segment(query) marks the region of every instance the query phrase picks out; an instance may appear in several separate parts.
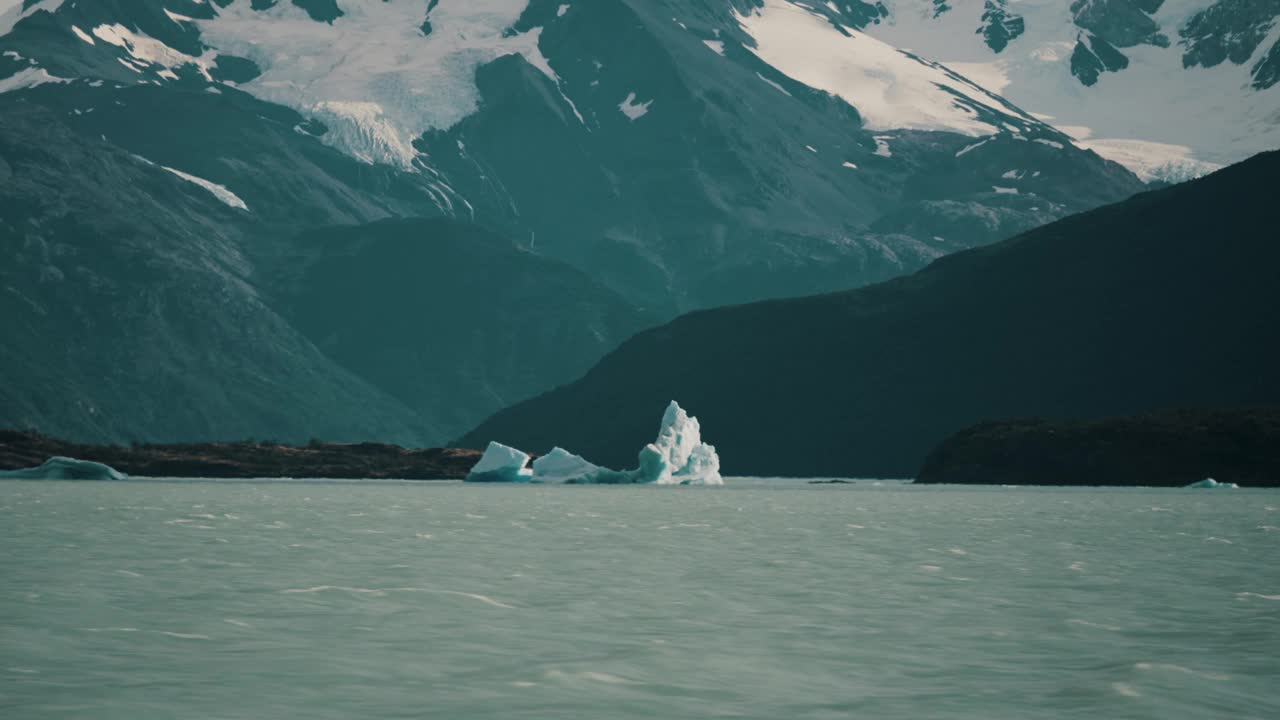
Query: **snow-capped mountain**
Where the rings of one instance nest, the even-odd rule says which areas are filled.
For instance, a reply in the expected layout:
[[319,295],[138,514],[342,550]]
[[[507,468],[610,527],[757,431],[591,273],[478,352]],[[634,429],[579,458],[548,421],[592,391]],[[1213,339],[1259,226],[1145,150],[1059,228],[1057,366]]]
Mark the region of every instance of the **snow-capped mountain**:
[[[176,325],[218,312],[218,278],[234,277],[246,319],[259,307],[293,338],[249,374],[276,382],[342,384],[332,399],[367,395],[374,409],[393,396],[421,418],[423,442],[438,442],[497,408],[571,378],[638,324],[707,306],[849,288],[899,275],[952,251],[986,243],[1134,193],[1144,186],[1131,172],[1074,143],[1072,137],[973,73],[884,35],[896,17],[882,5],[762,0],[24,0],[0,10],[0,112],[9,116],[5,148],[40,147],[41,161],[15,156],[0,164],[5,251],[27,259],[11,273],[69,274],[62,260],[102,249],[102,235],[68,228],[109,226],[130,236],[129,254],[104,263],[114,287],[131,287],[131,266],[179,267],[203,293],[185,305],[163,293],[149,307],[102,318],[101,282],[78,295],[24,279],[21,296],[3,295],[16,318],[32,303],[68,303],[100,332],[126,333],[138,317],[166,318]],[[334,264],[358,274],[396,266],[380,259],[388,231],[428,242],[424,255],[397,249],[404,263],[463,263],[433,225],[366,225],[392,218],[444,216],[473,228],[449,237],[502,236],[513,246],[467,257],[505,264],[532,295],[497,294],[478,286],[461,300],[477,323],[511,317],[513,307],[553,308],[520,320],[551,359],[555,347],[576,348],[562,363],[521,364],[518,356],[477,360],[487,346],[444,313],[430,316],[453,334],[414,324],[415,304],[440,298],[384,288],[388,279],[364,276],[321,284],[368,296],[363,310],[414,332],[379,335],[371,345],[298,304],[324,300],[325,293],[278,284],[299,274],[291,265],[327,257],[330,235],[309,229],[344,224],[353,260]],[[130,413],[128,383],[144,380],[122,369],[114,394],[94,407],[135,423],[137,438],[166,439],[162,412]],[[84,157],[98,158],[91,178],[129,182],[128,201],[77,203]],[[1023,42],[1012,19],[991,13],[984,38],[1008,36],[1006,54]],[[197,335],[177,333],[187,358],[217,354]],[[442,364],[427,380],[404,370],[426,355]],[[572,310],[548,297],[562,281],[572,283]],[[448,413],[437,407],[432,383],[455,390]],[[218,262],[207,262],[200,234],[219,238]],[[32,253],[36,237],[59,252]],[[165,373],[182,363],[155,361]],[[7,406],[41,407],[31,398]],[[377,426],[363,421],[348,436]]]
[[[810,87],[830,92],[857,107],[866,129],[943,129],[975,134],[995,132],[972,116],[981,105],[1023,116],[1006,99],[1147,178],[1179,177],[1240,159],[1280,143],[1280,30],[1280,4],[1272,0],[857,0],[821,3],[804,0],[658,0],[632,4],[637,15],[669,16],[692,40],[723,56],[726,43],[745,47],[769,66]],[[542,36],[605,3],[511,0],[361,2],[357,0],[152,0],[134,3],[3,0],[0,4],[0,35],[7,35],[4,90],[74,77],[110,75],[115,82],[176,81],[187,75],[236,83],[261,99],[289,106],[326,125],[330,142],[365,160],[411,166],[418,154],[413,143],[423,132],[447,129],[479,109],[475,71],[503,56],[516,55],[543,74],[572,114],[587,127],[591,122],[574,103],[582,88],[571,88],[557,69],[588,60],[543,47]],[[56,33],[81,40],[87,47],[49,52]],[[638,119],[647,109],[642,96],[615,103]]]
[[[1280,3],[1273,0],[884,0],[857,25],[865,32],[898,47],[909,48],[942,63],[1071,135],[1080,145],[1125,165],[1146,179],[1180,180],[1280,145]],[[847,6],[867,7],[855,0]]]

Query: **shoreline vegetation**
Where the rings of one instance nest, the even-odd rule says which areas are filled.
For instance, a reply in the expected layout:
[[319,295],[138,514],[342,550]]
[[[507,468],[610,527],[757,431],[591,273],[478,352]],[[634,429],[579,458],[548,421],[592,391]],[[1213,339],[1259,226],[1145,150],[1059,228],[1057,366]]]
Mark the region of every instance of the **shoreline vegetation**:
[[51,457],[61,456],[102,463],[131,476],[154,477],[238,479],[265,478],[461,480],[482,455],[478,451],[455,448],[412,449],[384,443],[336,443],[315,441],[303,446],[253,441],[167,444],[90,445],[67,442],[29,431],[0,430],[0,470],[14,470],[39,466]]

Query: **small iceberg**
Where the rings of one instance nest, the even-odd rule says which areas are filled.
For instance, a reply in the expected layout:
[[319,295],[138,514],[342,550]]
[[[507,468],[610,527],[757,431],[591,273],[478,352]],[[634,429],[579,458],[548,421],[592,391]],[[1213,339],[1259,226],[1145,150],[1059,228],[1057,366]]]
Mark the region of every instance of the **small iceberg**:
[[491,442],[480,460],[471,470],[466,478],[467,482],[528,482],[532,480],[533,470],[525,467],[531,456],[521,451],[496,442]]
[[678,485],[724,485],[720,470],[720,460],[714,447],[702,441],[698,420],[672,401],[664,414],[657,439],[639,452],[639,466],[636,470],[618,471],[596,465],[558,446],[535,461],[527,468],[529,454],[496,442],[491,442],[480,460],[466,478],[466,482],[498,482],[564,484],[655,484]]
[[1219,488],[1230,489],[1238,489],[1240,485],[1233,483],[1225,483],[1219,482],[1212,478],[1207,478],[1203,480],[1189,484],[1184,488],[1191,489],[1215,489]]
[[105,464],[60,456],[55,456],[36,467],[6,471],[0,471],[0,479],[85,480],[125,480],[128,476]]

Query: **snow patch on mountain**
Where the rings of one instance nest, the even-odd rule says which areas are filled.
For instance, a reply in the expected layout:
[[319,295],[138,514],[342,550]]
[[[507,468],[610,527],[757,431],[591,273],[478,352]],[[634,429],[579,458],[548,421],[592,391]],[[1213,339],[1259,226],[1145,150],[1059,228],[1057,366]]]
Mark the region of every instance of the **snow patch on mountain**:
[[763,7],[751,13],[735,13],[740,26],[756,43],[751,52],[784,74],[811,87],[839,96],[859,111],[867,128],[874,130],[906,129],[951,131],[972,136],[990,135],[1000,129],[978,118],[975,108],[983,108],[1005,116],[1012,111],[998,98],[942,67],[925,61],[850,27],[837,29],[827,17],[785,0],[765,0]]
[[248,207],[244,201],[224,186],[196,176],[165,166],[159,166],[163,169],[175,175],[208,191],[217,199],[230,207],[248,211]]
[[0,36],[8,34],[19,20],[39,12],[56,12],[66,0],[39,0],[28,7],[24,7],[24,0],[0,0]]
[[143,156],[136,154],[131,154],[134,159],[148,166],[160,168],[184,180],[200,187],[212,194],[217,199],[230,207],[248,211],[249,209],[244,201],[226,187],[203,178],[198,177],[171,167],[160,165]]
[[[147,65],[158,65],[170,71],[189,65],[196,67],[206,80],[212,80],[208,70],[213,64],[213,54],[207,52],[201,57],[194,57],[175,50],[162,42],[146,35],[135,32],[119,24],[96,26],[92,31],[93,36],[102,41],[125,49],[137,62]],[[171,79],[176,79],[176,75],[170,72]]]
[[248,58],[257,64],[263,73],[240,88],[262,99],[289,106],[303,113],[322,117],[331,130],[321,139],[363,160],[410,167],[417,154],[411,143],[427,129],[448,129],[478,109],[475,69],[498,58],[518,54],[558,85],[560,81],[538,47],[541,27],[522,33],[508,32],[528,5],[528,0],[470,0],[464,3],[441,3],[430,9],[431,32],[424,34],[421,27],[429,9],[427,0],[412,2],[338,2],[342,15],[329,23],[314,21],[304,10],[284,1],[266,10],[254,10],[248,0],[234,0],[212,20],[197,20],[204,41],[219,52]]
[[788,97],[792,97],[792,94],[781,85],[774,81],[757,72],[756,74],[758,78]]
[[0,94],[49,83],[68,83],[70,80],[53,76],[43,68],[33,67],[28,67],[7,78],[0,79]]
[[624,100],[619,105],[619,110],[633,122],[647,114],[653,101],[638,102],[637,97],[635,92],[630,92]]

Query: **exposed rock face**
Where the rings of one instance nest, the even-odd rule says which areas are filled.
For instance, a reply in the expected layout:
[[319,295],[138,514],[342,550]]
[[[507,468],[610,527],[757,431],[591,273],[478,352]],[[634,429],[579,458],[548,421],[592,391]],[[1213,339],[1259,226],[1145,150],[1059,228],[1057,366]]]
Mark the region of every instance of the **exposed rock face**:
[[130,475],[146,477],[211,478],[277,478],[400,479],[427,480],[463,478],[480,457],[479,452],[456,449],[409,449],[378,443],[343,444],[314,442],[302,447],[257,442],[119,446],[99,446],[72,444],[34,433],[0,430],[0,470],[29,468],[53,456],[70,455],[95,464],[102,463]]
[[[1280,0],[1220,0],[1212,5],[1194,14],[1181,29],[1184,67],[1214,67],[1225,61],[1240,65],[1250,61],[1270,32],[1280,14]],[[1268,70],[1268,59],[1280,53],[1280,39],[1252,67],[1255,89],[1266,89],[1275,84],[1274,70]]]
[[1268,52],[1253,68],[1254,81],[1252,86],[1259,90],[1270,88],[1280,81],[1280,40]]
[[1096,84],[1102,72],[1117,72],[1127,67],[1129,63],[1128,58],[1105,40],[1085,32],[1077,42],[1071,57],[1071,71],[1084,85],[1089,86]]
[[1161,26],[1150,16],[1162,6],[1163,0],[1076,0],[1071,7],[1076,24],[1102,38],[1112,45],[1123,48],[1144,44],[1166,47],[1170,44],[1168,37],[1159,32]]
[[1006,0],[986,0],[982,17],[982,23],[977,32],[983,36],[987,45],[996,53],[1002,52],[1012,41],[1017,39],[1025,30],[1025,23],[1022,17],[1009,11]]
[[984,423],[960,432],[947,439],[928,456],[916,481],[922,483],[1037,485],[1207,487],[1235,484],[1247,487],[1280,487],[1280,408],[1244,410],[1191,410],[1087,422],[1061,422],[1029,420]]

